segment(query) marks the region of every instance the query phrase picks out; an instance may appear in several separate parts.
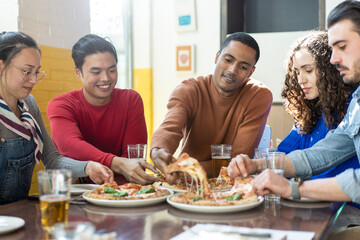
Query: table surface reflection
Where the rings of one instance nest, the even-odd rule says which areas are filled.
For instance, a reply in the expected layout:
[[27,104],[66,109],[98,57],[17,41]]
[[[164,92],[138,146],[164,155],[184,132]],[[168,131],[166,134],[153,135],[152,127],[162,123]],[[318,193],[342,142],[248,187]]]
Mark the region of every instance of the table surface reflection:
[[[281,199],[281,203],[277,203],[265,201],[258,207],[248,210],[240,212],[221,214],[191,213],[174,208],[166,203],[166,202],[146,207],[124,208],[114,208],[97,206],[89,203],[82,205],[70,204],[69,215],[69,220],[84,220],[92,222],[96,226],[96,230],[105,229],[109,232],[117,232],[117,239],[123,239],[166,240],[171,238],[184,231],[183,226],[185,225],[190,227],[198,223],[213,223],[254,228],[264,228],[284,230],[307,231],[315,232],[315,239],[324,239],[332,225],[337,215],[336,213],[341,210],[342,203],[321,202],[317,203],[299,203]],[[25,219],[25,226],[11,233],[0,235],[0,240],[43,239],[50,239],[53,237],[42,231],[40,218],[39,201],[35,200],[25,200],[1,206],[0,207],[0,215],[14,216]]]

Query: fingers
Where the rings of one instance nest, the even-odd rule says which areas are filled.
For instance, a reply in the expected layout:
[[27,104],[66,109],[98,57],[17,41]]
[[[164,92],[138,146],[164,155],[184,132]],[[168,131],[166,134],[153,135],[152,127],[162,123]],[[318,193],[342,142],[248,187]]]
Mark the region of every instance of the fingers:
[[231,161],[228,167],[228,173],[230,177],[234,178],[238,176],[244,176],[244,177],[248,176],[248,173],[245,161],[247,160],[248,156],[243,154],[239,154],[241,155],[238,155],[234,158]]
[[151,164],[145,161],[141,161],[143,162],[140,162],[140,166],[141,165],[143,169],[148,169],[155,173],[159,173],[159,172],[154,165]]

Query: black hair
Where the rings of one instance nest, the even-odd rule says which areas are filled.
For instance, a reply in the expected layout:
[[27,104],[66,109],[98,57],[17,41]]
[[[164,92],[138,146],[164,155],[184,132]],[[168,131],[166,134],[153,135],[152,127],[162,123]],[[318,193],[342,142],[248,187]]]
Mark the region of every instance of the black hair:
[[72,57],[74,61],[76,68],[80,69],[82,72],[82,66],[84,62],[85,57],[92,54],[99,53],[109,52],[110,53],[115,57],[116,63],[118,62],[116,50],[112,43],[101,37],[97,35],[93,34],[87,34],[76,42],[72,49]]
[[260,50],[258,44],[254,38],[248,34],[243,32],[235,32],[227,37],[223,42],[220,49],[220,53],[231,41],[238,41],[245,45],[250,47],[253,48],[256,52],[255,61],[256,64],[260,56]]
[[22,50],[26,48],[33,48],[37,50],[41,53],[40,49],[34,39],[32,38],[28,35],[24,33],[18,32],[4,32],[0,33],[0,60],[2,60],[5,67],[9,64],[14,57]]
[[354,30],[360,35],[360,1],[348,0],[341,3],[334,8],[329,14],[327,20],[327,24],[328,28],[329,28],[340,21],[347,19],[351,20],[355,28]]

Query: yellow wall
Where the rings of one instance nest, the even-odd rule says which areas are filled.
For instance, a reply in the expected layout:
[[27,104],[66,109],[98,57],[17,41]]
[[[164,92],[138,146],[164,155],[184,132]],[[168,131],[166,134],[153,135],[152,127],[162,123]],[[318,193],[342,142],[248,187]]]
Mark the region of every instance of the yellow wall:
[[[49,101],[58,95],[73,90],[81,88],[82,86],[81,82],[77,78],[74,72],[74,64],[71,57],[71,50],[52,47],[40,45],[42,53],[42,68],[46,73],[46,77],[39,83],[35,86],[31,94],[34,96],[38,104],[46,127],[50,134],[50,127],[46,112],[46,109]],[[37,194],[37,183],[36,172],[40,169],[45,169],[42,163],[35,166],[30,193],[31,194]]]
[[153,113],[152,108],[153,104],[152,95],[153,90],[152,79],[152,69],[150,68],[145,68],[143,69],[134,69],[133,74],[133,89],[139,93],[143,99],[145,116],[148,136],[148,146],[150,146],[150,142],[151,136],[153,132]]
[[[36,85],[31,93],[35,98],[38,104],[46,127],[50,134],[50,125],[47,117],[46,110],[49,101],[59,95],[69,91],[82,88],[82,85],[80,81],[76,76],[74,72],[74,64],[71,55],[71,50],[46,46],[40,46],[42,53],[42,69],[47,73],[46,78]],[[134,69],[134,90],[138,91],[143,98],[145,115],[148,135],[148,144],[150,144],[150,139],[153,131],[152,126],[152,69],[148,68],[149,69]],[[36,172],[40,169],[45,169],[42,163],[35,166],[35,170],[33,175],[31,188],[30,190],[30,194],[37,194],[37,185]]]

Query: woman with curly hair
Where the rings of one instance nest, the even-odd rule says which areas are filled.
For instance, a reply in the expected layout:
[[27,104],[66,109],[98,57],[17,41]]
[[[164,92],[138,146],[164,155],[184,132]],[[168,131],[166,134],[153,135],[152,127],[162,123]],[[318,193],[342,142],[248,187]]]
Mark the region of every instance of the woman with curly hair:
[[[328,37],[326,32],[315,32],[297,41],[290,52],[284,86],[281,94],[285,101],[284,105],[286,112],[290,114],[294,119],[295,123],[291,131],[278,147],[279,151],[288,153],[295,150],[308,148],[312,146],[317,142],[325,137],[328,131],[336,128],[346,114],[347,108],[352,96],[352,92],[356,87],[344,84],[338,71],[334,65],[330,64],[330,59],[332,51],[328,45]],[[357,157],[353,157],[345,162],[327,171],[312,177],[312,179],[330,177],[335,176],[340,173],[349,168],[359,168],[359,163]]]

